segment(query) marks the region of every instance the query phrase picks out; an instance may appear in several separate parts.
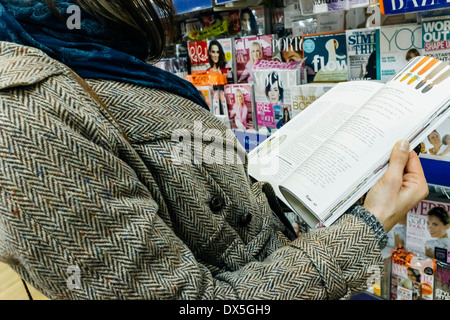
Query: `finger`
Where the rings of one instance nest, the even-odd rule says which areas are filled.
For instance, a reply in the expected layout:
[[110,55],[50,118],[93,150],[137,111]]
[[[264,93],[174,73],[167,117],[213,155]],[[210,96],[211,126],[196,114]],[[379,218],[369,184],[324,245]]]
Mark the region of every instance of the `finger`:
[[405,187],[415,193],[417,197],[425,198],[429,192],[427,181],[419,158],[416,153],[412,152],[409,156],[409,160],[407,164],[405,169],[406,173],[404,177],[405,178],[404,185]]
[[415,152],[411,152],[409,155],[409,159],[406,165],[406,167],[405,169],[407,173],[411,173],[416,174],[422,177],[423,176],[424,178],[424,174],[423,169],[421,164],[420,159]]
[[406,165],[407,165],[410,153],[409,150],[409,142],[405,140],[399,140],[395,145],[391,152],[388,169],[386,173],[390,178],[395,179],[402,179]]

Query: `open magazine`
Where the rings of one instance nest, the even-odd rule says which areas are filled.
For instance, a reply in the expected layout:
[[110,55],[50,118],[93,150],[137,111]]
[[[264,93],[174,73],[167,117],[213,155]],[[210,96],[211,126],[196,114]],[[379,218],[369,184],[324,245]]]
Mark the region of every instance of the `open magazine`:
[[376,183],[386,170],[392,148],[397,141],[403,139],[410,141],[411,149],[419,144],[450,115],[450,66],[446,63],[433,58],[421,56],[413,59],[385,84],[375,81],[355,81],[339,83],[249,153],[249,174],[258,181],[266,181],[272,184],[279,198],[295,212],[301,216],[309,226],[314,227],[321,221],[327,227],[334,222]]

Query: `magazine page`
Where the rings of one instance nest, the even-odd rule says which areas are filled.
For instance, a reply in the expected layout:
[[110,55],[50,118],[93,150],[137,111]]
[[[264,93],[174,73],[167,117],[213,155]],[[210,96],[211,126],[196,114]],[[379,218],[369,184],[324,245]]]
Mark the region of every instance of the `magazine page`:
[[[278,186],[284,180],[299,166],[311,156],[345,121],[381,88],[382,84],[375,82],[361,81],[359,82],[345,82],[337,84],[324,94],[266,140],[249,154],[249,174],[257,180],[271,183],[279,198],[287,205],[290,205],[281,193]],[[316,225],[318,220],[304,218],[309,225]],[[351,96],[354,98],[349,100],[347,96]]]
[[420,145],[420,151],[419,155],[421,162],[428,184],[447,188],[450,187],[450,116],[439,126],[424,139]]
[[[301,204],[327,225],[332,223],[374,184],[385,171],[392,148],[398,140],[405,139],[410,141],[413,148],[419,144],[431,131],[445,120],[450,112],[448,104],[450,97],[448,90],[450,80],[447,74],[450,68],[446,63],[427,57],[416,57],[406,66],[405,70],[382,87],[373,98],[366,102],[364,106],[354,112],[349,119],[326,139],[282,184],[282,193],[289,197],[291,201]],[[446,67],[434,78],[427,89],[421,87],[417,88],[418,83],[436,68],[440,68],[443,63]],[[316,124],[309,136],[317,135],[330,128]],[[350,100],[343,98],[335,98],[342,101]],[[357,82],[350,82],[353,86]]]
[[419,156],[422,158],[426,158],[439,160],[446,161],[450,161],[450,118],[448,118],[438,127],[422,142]]

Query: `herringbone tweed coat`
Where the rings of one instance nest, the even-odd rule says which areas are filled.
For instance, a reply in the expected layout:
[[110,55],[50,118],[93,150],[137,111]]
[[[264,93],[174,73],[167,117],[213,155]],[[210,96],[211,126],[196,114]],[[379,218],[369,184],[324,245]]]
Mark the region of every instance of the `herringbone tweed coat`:
[[[386,234],[378,219],[357,205],[330,228],[320,228],[291,240],[271,186],[263,182],[252,182],[247,175],[247,163],[217,164],[204,157],[202,162],[176,163],[171,159],[174,148],[182,142],[172,139],[173,131],[185,129],[193,135],[196,130],[218,129],[227,145],[244,154],[236,139],[226,133],[226,128],[207,111],[187,100],[166,92],[111,81],[87,80],[90,88],[78,79],[70,69],[36,49],[0,41],[0,260],[7,263],[27,281],[51,299],[337,299],[348,296],[350,292],[366,288],[366,280],[381,261],[380,249],[386,244]],[[205,134],[202,144],[192,143],[192,156],[206,150],[213,139]]]

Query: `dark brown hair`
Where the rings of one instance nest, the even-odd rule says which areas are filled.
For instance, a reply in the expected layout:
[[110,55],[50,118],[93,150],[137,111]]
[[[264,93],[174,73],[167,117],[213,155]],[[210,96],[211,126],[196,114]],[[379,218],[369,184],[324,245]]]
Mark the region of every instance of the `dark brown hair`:
[[[124,25],[133,28],[142,35],[147,42],[148,54],[148,59],[155,60],[161,58],[166,44],[166,30],[170,36],[172,30],[175,13],[172,0],[118,0],[114,1],[104,0],[75,0],[75,2],[92,15],[101,20],[104,19],[108,20],[119,25]],[[53,0],[46,0],[47,6],[56,14],[61,17],[61,13],[58,10]]]
[[449,214],[444,208],[440,207],[434,207],[428,211],[427,215],[430,216],[434,216],[438,218],[444,225],[448,225],[450,222],[450,218]]

